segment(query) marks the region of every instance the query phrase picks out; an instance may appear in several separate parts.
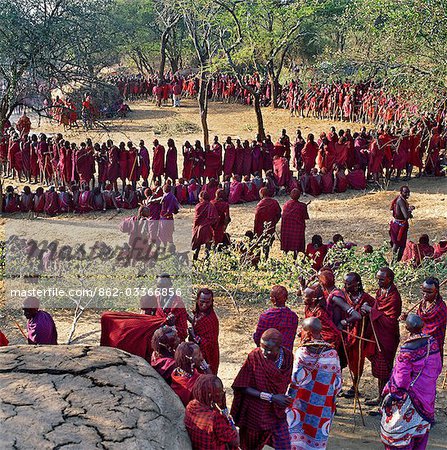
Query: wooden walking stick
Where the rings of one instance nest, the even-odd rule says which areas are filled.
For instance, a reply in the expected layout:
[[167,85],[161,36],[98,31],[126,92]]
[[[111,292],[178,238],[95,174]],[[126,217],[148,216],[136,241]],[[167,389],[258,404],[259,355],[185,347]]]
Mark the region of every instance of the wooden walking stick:
[[28,342],[28,338],[24,331],[20,325],[17,321],[13,320],[13,321],[15,325],[18,329],[27,342]]
[[358,366],[357,379],[357,383],[354,384],[355,393],[354,400],[354,415],[356,412],[356,404],[358,400],[359,406],[360,409],[361,407],[359,399],[359,385],[361,377],[360,371],[361,367],[362,353],[362,341],[364,333],[365,323],[365,317],[362,317],[361,330],[361,334],[360,338],[358,342],[359,347]]
[[445,389],[447,382],[447,368],[444,376],[443,382],[441,386],[441,389]]
[[[352,372],[349,363],[349,359],[346,347],[346,345],[342,335],[342,343],[344,351],[348,365],[348,368],[353,385],[355,386],[353,373]],[[354,403],[357,399],[359,406],[359,411],[360,413],[363,426],[366,426],[364,419],[363,413],[362,409],[361,404],[358,398],[358,391],[355,389]]]

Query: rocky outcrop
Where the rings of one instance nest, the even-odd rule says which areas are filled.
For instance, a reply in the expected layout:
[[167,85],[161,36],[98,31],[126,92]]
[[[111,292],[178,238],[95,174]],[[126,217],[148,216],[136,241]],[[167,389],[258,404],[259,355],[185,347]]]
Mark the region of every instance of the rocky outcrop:
[[192,447],[183,424],[184,408],[176,395],[158,374],[142,359],[113,348],[82,346],[16,346],[0,348],[0,449],[113,449],[136,450],[149,449],[186,450]]

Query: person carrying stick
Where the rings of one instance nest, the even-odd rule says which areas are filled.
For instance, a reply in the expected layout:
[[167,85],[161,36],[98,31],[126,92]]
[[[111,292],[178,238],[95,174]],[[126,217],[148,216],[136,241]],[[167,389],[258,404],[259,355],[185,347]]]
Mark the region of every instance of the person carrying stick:
[[381,402],[383,389],[390,377],[393,366],[394,358],[400,341],[399,320],[402,310],[402,304],[401,297],[397,288],[394,283],[394,273],[389,267],[384,267],[378,270],[377,277],[379,288],[376,293],[376,300],[373,306],[364,303],[361,308],[361,312],[368,315],[371,322],[371,327],[377,343],[375,354],[368,358],[372,364],[372,373],[374,377],[378,379],[378,396],[365,402],[366,406],[378,406]]

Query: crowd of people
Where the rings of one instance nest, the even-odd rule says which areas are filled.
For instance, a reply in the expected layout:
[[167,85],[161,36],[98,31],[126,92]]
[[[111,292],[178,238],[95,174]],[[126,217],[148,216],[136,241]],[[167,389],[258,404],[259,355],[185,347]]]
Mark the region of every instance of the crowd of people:
[[[278,84],[277,89],[278,96],[277,100],[278,106],[289,110],[292,115],[300,117],[311,117],[321,119],[357,122],[374,125],[402,126],[404,123],[415,122],[421,119],[432,119],[441,123],[445,118],[445,106],[439,107],[430,114],[423,114],[415,104],[404,97],[387,92],[381,83],[370,81],[355,83],[347,80],[328,83],[310,82],[306,84],[297,79],[283,85]],[[117,87],[122,97],[127,100],[142,100],[153,99],[160,105],[170,103],[171,97],[173,106],[180,107],[180,96],[196,98],[199,88],[199,77],[192,71],[187,75],[173,74],[169,72],[160,80],[156,75],[147,77],[139,75],[109,77],[108,81]],[[208,98],[215,101],[234,102],[249,105],[253,104],[253,98],[248,87],[260,92],[260,102],[262,106],[269,106],[273,100],[272,85],[268,78],[263,78],[257,73],[243,77],[243,87],[234,75],[219,73],[211,77],[208,87]]]
[[[371,363],[372,374],[378,381],[377,397],[366,400],[371,415],[381,415],[380,437],[386,449],[408,448],[422,450],[427,448],[430,429],[435,420],[436,381],[441,373],[447,317],[447,307],[440,294],[439,279],[427,277],[421,287],[421,299],[415,312],[402,313],[402,300],[391,269],[383,266],[377,273],[378,289],[373,297],[364,291],[360,275],[352,272],[345,275],[343,288],[336,286],[333,270],[328,265],[319,271],[317,279],[308,280],[302,292],[304,315],[302,322],[294,310],[287,306],[288,292],[284,286],[273,286],[270,293],[272,307],[261,314],[253,334],[253,349],[248,355],[232,384],[233,398],[231,410],[227,406],[223,383],[218,377],[220,362],[219,337],[219,319],[214,310],[214,293],[206,287],[198,290],[193,310],[189,313],[181,297],[173,293],[173,281],[167,273],[158,275],[155,295],[140,298],[140,314],[125,312],[104,312],[101,321],[101,345],[116,347],[145,358],[169,385],[186,408],[184,420],[194,449],[209,449],[240,448],[244,450],[262,449],[267,444],[276,449],[326,449],[338,397],[359,399],[359,385],[367,358]],[[40,309],[37,297],[25,298],[23,306],[24,315],[28,319],[26,336],[29,344],[57,345],[57,330],[51,315]],[[409,335],[400,340],[399,321],[404,322]],[[0,345],[8,345],[8,339],[0,332]]]
[[[73,211],[84,212],[118,207],[133,208],[141,202],[145,189],[151,187],[152,191],[163,189],[163,183],[171,188],[179,204],[197,204],[200,191],[206,191],[212,200],[218,188],[222,188],[229,203],[233,204],[258,201],[260,188],[266,187],[270,196],[298,188],[302,193],[317,196],[323,193],[345,192],[348,188],[363,190],[369,183],[378,183],[383,179],[409,179],[415,166],[418,170],[417,175],[444,176],[443,166],[446,155],[446,134],[442,126],[433,124],[432,128],[412,128],[409,133],[386,128],[379,132],[363,129],[351,135],[351,130],[337,130],[333,127],[317,139],[310,133],[305,140],[299,129],[293,142],[284,129],[275,143],[268,134],[265,139],[242,140],[229,137],[222,143],[215,137],[212,144],[204,148],[198,139],[193,145],[187,141],[183,144],[180,158],[174,140],[168,139],[166,148],[155,138],[151,152],[142,139],[137,146],[131,141],[117,145],[111,140],[96,144],[89,138],[79,144],[65,140],[60,133],[53,137],[31,134],[31,123],[25,112],[17,122],[15,129],[11,126],[3,130],[0,140],[0,168],[3,178],[29,183],[38,183],[51,186],[45,194],[40,186],[33,194],[28,184],[19,195],[12,186],[7,186],[2,205],[3,212],[10,213],[22,211],[46,212],[51,215]],[[60,205],[56,200],[56,186],[64,199]],[[45,208],[44,201],[36,200],[45,197],[54,197]],[[183,159],[180,171],[177,163],[179,158]],[[126,195],[136,199],[128,203]]]

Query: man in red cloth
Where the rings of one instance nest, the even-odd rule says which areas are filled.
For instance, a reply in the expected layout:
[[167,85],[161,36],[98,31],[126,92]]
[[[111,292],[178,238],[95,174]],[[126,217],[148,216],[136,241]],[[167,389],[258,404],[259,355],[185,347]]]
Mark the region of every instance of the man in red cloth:
[[391,204],[391,209],[393,217],[390,223],[389,233],[391,241],[391,244],[394,255],[399,262],[402,259],[403,253],[406,246],[407,237],[409,226],[409,219],[413,217],[412,214],[414,207],[409,205],[408,200],[410,196],[410,190],[408,186],[402,186],[400,189],[400,195],[393,200]]
[[291,191],[290,195],[291,199],[284,204],[282,212],[280,237],[281,235],[281,250],[286,252],[293,251],[294,259],[296,259],[299,252],[304,253],[305,249],[305,232],[306,222],[309,218],[307,208],[307,204],[299,201],[300,195],[300,190],[296,188]]
[[220,245],[223,244],[227,227],[231,221],[230,213],[229,208],[229,204],[225,197],[225,193],[223,189],[217,189],[215,196],[215,199],[211,201],[215,208],[217,212],[218,216],[218,220],[216,224],[213,228],[213,241],[216,249],[219,249]]
[[289,432],[285,413],[285,409],[292,404],[292,398],[285,394],[291,378],[293,359],[292,353],[282,346],[282,335],[277,329],[267,329],[261,337],[260,347],[250,352],[245,362],[233,383],[234,397],[231,412],[236,424],[240,429],[240,445],[242,450],[260,450],[266,445],[271,445],[276,449],[287,450],[291,449]]
[[314,140],[314,135],[310,133],[307,137],[307,141],[303,148],[301,152],[302,158],[304,165],[304,169],[306,174],[310,174],[311,170],[315,167],[315,163],[319,148],[318,149],[318,144]]
[[19,131],[21,137],[29,135],[29,133],[31,129],[31,122],[29,118],[26,114],[26,112],[23,112],[23,114],[19,119],[17,122],[16,127],[17,131]]
[[267,259],[269,254],[270,248],[272,246],[276,229],[276,225],[281,217],[281,208],[277,200],[274,199],[269,196],[268,189],[264,187],[260,189],[260,195],[261,199],[257,205],[255,210],[254,227],[254,232],[257,237],[263,237],[263,249],[265,258]]
[[227,137],[227,139],[224,148],[225,149],[224,158],[223,171],[225,176],[230,176],[233,174],[233,170],[235,165],[236,155],[236,150],[231,138],[232,137]]
[[[363,314],[362,320],[346,324],[346,346],[349,368],[353,376],[353,386],[343,394],[346,398],[353,398],[355,395],[355,390],[362,375],[364,366],[365,358],[375,353],[375,343],[362,340],[367,339],[374,342],[374,338],[368,317]],[[361,278],[358,273],[352,272],[346,275],[344,279],[345,286],[346,298],[350,306],[360,313],[361,306],[366,303],[370,306],[374,305],[375,299],[364,291]]]
[[439,292],[440,284],[438,279],[434,277],[427,277],[421,287],[422,298],[416,314],[423,320],[424,324],[423,333],[433,336],[439,345],[441,357],[443,359],[444,344],[445,340],[447,319],[447,307]]
[[393,367],[394,359],[400,341],[399,320],[402,310],[402,303],[400,295],[394,283],[394,272],[387,267],[379,269],[377,276],[379,288],[376,294],[376,301],[372,307],[368,303],[364,303],[361,308],[362,314],[369,314],[373,333],[377,344],[375,353],[368,358],[371,362],[373,376],[378,379],[378,397],[365,402],[368,406],[376,406],[380,404],[383,389],[388,381]]
[[219,350],[219,321],[213,307],[214,299],[212,290],[206,288],[202,288],[197,292],[196,301],[196,305],[192,315],[188,318],[192,326],[188,329],[189,335],[191,340],[199,345],[200,349],[205,360],[208,363],[213,374],[217,375],[219,366],[219,361],[220,357]]
[[281,157],[276,154],[273,158],[273,170],[277,186],[281,187],[288,186],[291,178],[291,174],[289,166],[289,161],[285,157]]
[[153,142],[153,165],[152,169],[153,173],[153,181],[157,180],[161,185],[162,181],[161,178],[165,172],[165,149],[162,145],[161,146],[156,138]]
[[208,256],[212,244],[213,236],[213,230],[216,225],[219,218],[217,211],[213,204],[211,202],[207,192],[202,191],[199,195],[199,202],[195,207],[195,213],[192,234],[192,250],[194,251],[193,260],[197,260],[198,258],[201,246],[205,244],[206,250],[206,256]]
[[222,146],[219,142],[216,135],[212,146],[205,149],[205,159],[204,178],[212,179],[218,180],[220,175],[222,171]]
[[[310,286],[304,289],[303,294],[303,299],[305,307],[305,318],[315,317],[319,319],[322,326],[321,335],[324,341],[333,346],[337,351],[340,349],[342,336],[340,330],[335,325],[329,316],[326,310],[326,301],[320,285],[316,284],[317,285]],[[302,330],[301,333],[301,342],[304,343],[308,342],[313,339],[306,331]]]
[[281,332],[283,339],[283,346],[292,352],[298,324],[298,315],[285,305],[288,298],[288,292],[286,288],[279,285],[277,285],[272,287],[270,294],[270,299],[273,305],[273,307],[264,312],[260,315],[255,333],[253,335],[253,339],[258,347],[260,344],[262,334],[268,329],[274,328]]

